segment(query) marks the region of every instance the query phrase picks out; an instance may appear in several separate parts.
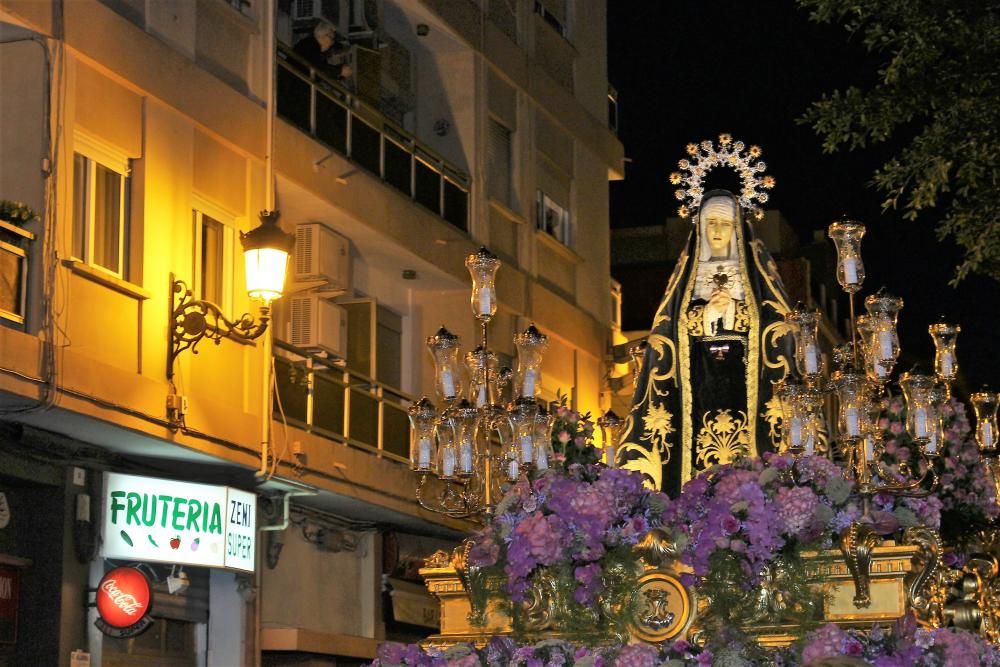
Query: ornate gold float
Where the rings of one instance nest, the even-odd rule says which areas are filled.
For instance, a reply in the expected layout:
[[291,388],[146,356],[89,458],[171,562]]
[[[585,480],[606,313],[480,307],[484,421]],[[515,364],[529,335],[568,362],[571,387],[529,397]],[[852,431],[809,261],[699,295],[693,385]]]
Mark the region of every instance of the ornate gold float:
[[[863,629],[877,625],[888,626],[911,610],[921,624],[933,627],[952,625],[977,632],[995,643],[1000,635],[1000,532],[990,531],[977,534],[975,554],[960,568],[949,568],[942,564],[943,547],[938,533],[925,527],[906,530],[900,544],[890,541],[875,544],[846,536],[841,548],[803,554],[810,572],[815,576],[814,586],[823,592],[822,617],[816,621]],[[636,548],[641,552],[644,569],[631,595],[628,641],[654,644],[681,638],[698,642],[699,613],[706,605],[680,578],[686,570],[664,533],[654,530]],[[465,544],[450,553],[441,550],[430,557],[420,572],[430,593],[440,601],[441,631],[424,642],[428,646],[446,647],[463,641],[483,645],[491,636],[513,634],[510,616],[494,601],[489,601],[477,625],[468,593],[470,585]],[[766,579],[758,591],[760,612],[749,630],[763,646],[785,646],[801,634],[796,626],[782,623],[781,576]],[[560,636],[558,600],[536,589],[526,604],[526,641]],[[503,585],[499,580],[488,585]]]

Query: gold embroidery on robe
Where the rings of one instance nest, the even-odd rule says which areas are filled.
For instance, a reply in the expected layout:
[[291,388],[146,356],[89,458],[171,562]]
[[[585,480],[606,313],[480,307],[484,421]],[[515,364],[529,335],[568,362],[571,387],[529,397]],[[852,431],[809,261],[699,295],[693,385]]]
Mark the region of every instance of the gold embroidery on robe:
[[749,455],[751,446],[747,413],[739,410],[737,415],[733,416],[730,409],[715,410],[715,417],[710,419],[712,412],[707,412],[702,416],[703,425],[696,438],[695,463],[700,470],[716,464],[728,464],[740,456]]

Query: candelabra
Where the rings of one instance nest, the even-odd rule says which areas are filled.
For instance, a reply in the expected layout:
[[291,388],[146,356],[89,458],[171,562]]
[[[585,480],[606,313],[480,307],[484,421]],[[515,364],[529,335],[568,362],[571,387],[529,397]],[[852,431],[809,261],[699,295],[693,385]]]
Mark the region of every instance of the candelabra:
[[[435,391],[443,407],[438,410],[426,396],[409,407],[411,427],[410,468],[420,476],[415,497],[423,508],[456,518],[489,518],[505,484],[516,483],[531,471],[547,470],[553,459],[551,432],[554,417],[535,399],[541,378],[541,364],[549,340],[533,325],[513,337],[517,353],[517,369],[498,368],[497,356],[488,347],[488,326],[497,311],[495,276],[502,262],[483,247],[476,253],[468,256],[465,263],[472,278],[471,308],[480,326],[480,344],[464,356],[464,366],[460,362],[460,338],[442,327],[426,341],[434,362]],[[509,387],[510,402],[502,400]]]

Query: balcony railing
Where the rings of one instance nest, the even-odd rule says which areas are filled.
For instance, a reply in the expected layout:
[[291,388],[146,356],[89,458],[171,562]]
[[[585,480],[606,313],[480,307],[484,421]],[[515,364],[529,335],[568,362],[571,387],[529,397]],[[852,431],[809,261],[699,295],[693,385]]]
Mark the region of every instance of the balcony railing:
[[468,230],[469,178],[407,132],[343,86],[320,73],[285,46],[279,44],[277,70],[277,112],[284,119],[373,174],[397,190],[462,230]]
[[403,462],[409,461],[409,419],[406,411],[413,398],[372,379],[338,366],[331,360],[320,357],[280,341],[275,341],[275,368],[277,389],[274,418],[281,420],[278,401],[288,424],[329,439]]

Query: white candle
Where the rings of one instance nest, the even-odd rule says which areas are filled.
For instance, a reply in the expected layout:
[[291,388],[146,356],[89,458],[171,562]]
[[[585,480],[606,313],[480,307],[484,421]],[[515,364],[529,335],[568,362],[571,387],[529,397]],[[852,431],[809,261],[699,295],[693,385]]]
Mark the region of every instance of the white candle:
[[531,463],[533,459],[533,440],[531,435],[521,435],[519,439],[520,454],[522,463]]
[[810,343],[805,346],[804,353],[804,363],[807,374],[814,374],[818,372],[819,358],[815,344]]
[[478,386],[478,390],[476,398],[476,407],[479,408],[483,407],[487,405],[488,399],[487,384],[481,384]]
[[511,459],[508,464],[508,480],[514,481],[518,479],[519,475],[519,466],[518,461]]
[[814,453],[814,439],[811,434],[808,434],[804,441],[804,454],[807,456],[812,456]]
[[612,468],[616,467],[616,449],[614,445],[609,444],[605,446],[606,460],[606,465]]
[[954,362],[954,357],[950,352],[944,351],[941,355],[941,375],[944,377],[949,377],[953,374]]
[[873,360],[873,368],[875,373],[877,377],[882,378],[886,377],[888,374],[888,370],[877,360]]
[[490,290],[486,289],[482,289],[479,291],[478,302],[478,315],[490,315],[492,308],[492,302]]
[[460,462],[459,471],[465,474],[471,474],[473,471],[473,451],[472,442],[466,441],[461,443],[459,452]]
[[424,470],[429,469],[431,461],[432,444],[429,438],[424,437],[418,440],[418,451],[417,464],[419,469]]
[[543,471],[548,468],[548,463],[546,447],[541,446],[535,449],[535,465],[538,470]]
[[453,375],[450,369],[446,368],[441,371],[441,377],[442,393],[445,398],[450,398],[454,397],[456,393],[455,388],[455,384]]
[[791,419],[789,426],[789,434],[790,446],[796,448],[800,446],[802,441],[802,427],[801,418],[795,417]]
[[858,276],[858,262],[856,258],[852,257],[848,257],[844,259],[843,264],[845,283],[849,285],[854,285],[859,283]]
[[535,394],[535,389],[537,370],[530,368],[524,372],[523,383],[522,396],[529,397],[533,397]]
[[878,335],[880,358],[882,360],[889,360],[893,359],[893,335],[891,331],[885,330],[879,330]]
[[914,422],[914,430],[916,438],[926,438],[928,435],[928,422],[926,409],[921,407],[914,410],[913,418]]
[[980,425],[980,430],[981,438],[980,438],[983,448],[990,449],[994,446],[994,436],[991,422],[984,420]]
[[865,460],[869,462],[873,461],[875,457],[875,440],[873,435],[869,435],[865,438],[864,447],[864,452]]
[[453,477],[454,475],[456,463],[456,453],[454,447],[446,447],[442,453],[442,476],[448,478]]
[[928,455],[935,455],[937,451],[937,430],[932,430],[929,434],[928,438],[929,438],[925,445],[925,450]]
[[845,412],[845,420],[846,434],[850,437],[856,437],[860,434],[859,413],[857,408],[848,408]]

